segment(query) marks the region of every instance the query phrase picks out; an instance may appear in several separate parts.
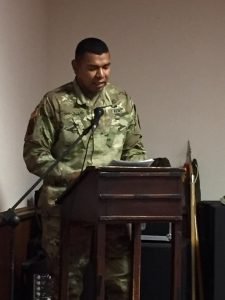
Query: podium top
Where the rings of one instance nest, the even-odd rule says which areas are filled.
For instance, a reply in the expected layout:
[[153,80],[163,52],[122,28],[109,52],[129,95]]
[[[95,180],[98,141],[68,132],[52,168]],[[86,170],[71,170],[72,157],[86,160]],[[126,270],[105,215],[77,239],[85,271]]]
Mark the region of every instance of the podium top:
[[184,181],[183,178],[185,169],[181,168],[161,167],[120,167],[108,166],[106,167],[89,167],[84,171],[76,182],[71,186],[61,198],[62,210],[62,215],[65,220],[70,221],[93,223],[104,220],[116,222],[118,221],[145,220],[155,219],[160,220],[173,220],[181,218],[184,199],[183,186]]
[[85,170],[81,175],[82,176],[86,174],[87,173],[95,171],[100,173],[103,172],[142,172],[163,173],[167,173],[171,175],[175,173],[180,174],[185,173],[185,169],[183,168],[163,167],[150,167],[139,165],[141,166],[136,166],[130,165],[132,166],[126,165],[127,166],[122,165],[120,166],[104,166],[100,167],[92,166],[88,166]]
[[185,168],[161,167],[148,167],[140,166],[142,167],[132,166],[103,166],[99,167],[95,166],[88,166],[80,175],[67,189],[58,199],[56,202],[58,204],[62,204],[64,198],[75,188],[91,174],[98,177],[109,177],[114,178],[127,176],[125,177],[142,177],[140,178],[149,177],[166,177],[164,178],[171,177],[183,177],[185,174]]
[[152,170],[153,172],[162,170],[166,172],[171,170],[172,171],[179,171],[184,172],[185,170],[185,168],[179,167],[157,167],[147,166],[139,165],[141,166],[136,165],[132,165],[132,162],[131,164],[124,165],[118,166],[120,165],[112,166],[88,166],[85,170],[84,172],[90,170],[102,170],[113,171],[118,169],[119,170],[123,169],[128,170],[132,170],[134,171],[138,169],[147,170]]

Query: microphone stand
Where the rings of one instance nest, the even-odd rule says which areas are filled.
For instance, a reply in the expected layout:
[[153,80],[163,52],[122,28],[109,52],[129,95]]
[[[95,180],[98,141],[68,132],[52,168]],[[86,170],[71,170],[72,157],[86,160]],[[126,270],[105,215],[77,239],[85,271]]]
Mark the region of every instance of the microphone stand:
[[100,117],[95,115],[95,116],[93,120],[92,121],[90,126],[84,129],[84,130],[78,138],[69,146],[65,152],[60,156],[55,161],[46,171],[19,199],[13,206],[6,211],[1,213],[0,214],[0,222],[1,224],[10,226],[13,230],[12,239],[10,245],[11,250],[10,253],[10,257],[11,261],[10,265],[11,275],[11,281],[10,300],[14,300],[14,280],[15,258],[15,243],[14,239],[15,233],[14,228],[19,224],[20,220],[15,211],[17,207],[43,179],[45,179],[48,174],[52,171],[59,162],[64,157],[70,152],[72,148],[76,147],[76,146],[80,141],[92,128],[96,130]]

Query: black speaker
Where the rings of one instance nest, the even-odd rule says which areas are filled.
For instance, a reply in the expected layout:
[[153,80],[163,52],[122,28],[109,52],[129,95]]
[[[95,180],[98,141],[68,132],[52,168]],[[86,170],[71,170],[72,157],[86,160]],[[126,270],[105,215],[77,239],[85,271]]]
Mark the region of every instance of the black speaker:
[[200,251],[202,260],[203,278],[204,292],[205,300],[225,300],[225,206],[218,201],[200,201],[198,208],[199,236],[200,244]]
[[171,264],[172,260],[171,253],[171,243],[165,242],[142,242],[142,248],[141,271],[141,300],[161,300],[170,299],[171,279]]

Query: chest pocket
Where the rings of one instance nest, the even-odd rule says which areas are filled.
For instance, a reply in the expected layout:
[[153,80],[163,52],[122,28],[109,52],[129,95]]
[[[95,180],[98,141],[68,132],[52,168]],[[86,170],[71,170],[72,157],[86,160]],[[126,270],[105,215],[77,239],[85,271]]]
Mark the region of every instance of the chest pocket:
[[[62,125],[59,139],[60,143],[66,146],[70,146],[72,144],[80,137],[84,130],[86,128],[90,125],[91,117],[92,119],[91,115],[84,118],[81,118],[81,116],[77,114],[76,115],[68,114],[63,116],[62,121]],[[78,145],[83,148],[86,146],[86,142],[87,138],[85,135],[81,140]]]
[[115,112],[113,110],[109,111],[105,114],[100,122],[100,127],[99,129],[105,137],[105,142],[107,147],[112,148],[110,147],[116,148],[120,148],[123,146],[128,128],[129,124],[129,116],[125,113],[119,111]]
[[120,119],[121,120],[113,120],[112,125],[110,128],[110,130],[107,139],[107,144],[109,147],[118,148],[122,148],[125,140],[128,128],[128,121],[124,121]]

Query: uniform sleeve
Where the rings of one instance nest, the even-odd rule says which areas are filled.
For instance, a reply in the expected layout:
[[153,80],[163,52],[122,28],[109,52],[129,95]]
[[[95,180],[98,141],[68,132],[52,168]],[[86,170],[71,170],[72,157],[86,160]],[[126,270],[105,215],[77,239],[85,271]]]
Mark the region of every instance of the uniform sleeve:
[[146,158],[146,153],[142,140],[142,136],[140,126],[139,119],[137,114],[135,105],[131,102],[131,106],[132,104],[130,115],[131,113],[131,121],[127,131],[125,142],[123,148],[122,156],[121,159],[124,160],[142,160]]
[[[52,154],[51,150],[57,136],[58,131],[60,126],[59,121],[56,110],[47,96],[45,96],[39,105],[31,115],[25,136],[23,154],[24,160],[29,171],[37,176],[42,177],[52,165],[56,163],[56,158]],[[50,184],[59,185],[66,183],[71,174],[75,171],[61,162],[58,162],[52,170],[47,174],[46,179]]]

